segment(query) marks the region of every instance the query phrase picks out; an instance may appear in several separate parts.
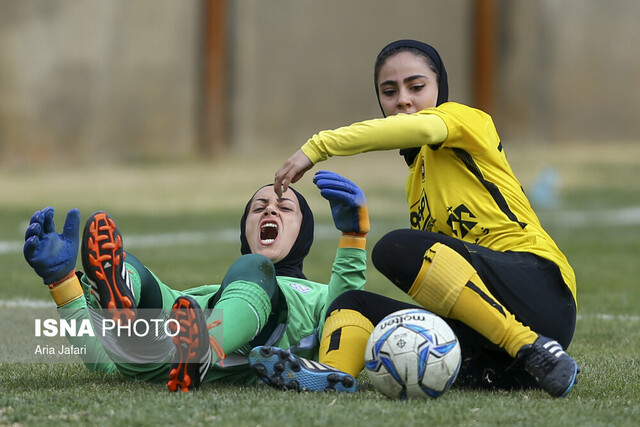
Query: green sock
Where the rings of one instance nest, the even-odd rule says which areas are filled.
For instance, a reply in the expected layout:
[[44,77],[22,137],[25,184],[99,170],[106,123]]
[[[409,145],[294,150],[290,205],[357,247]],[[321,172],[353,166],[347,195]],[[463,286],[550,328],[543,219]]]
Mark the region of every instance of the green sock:
[[[271,310],[271,302],[265,290],[256,283],[244,281],[235,281],[228,285],[224,290],[219,301],[214,305],[214,310],[222,310],[222,324],[218,327],[222,328],[222,342],[220,342],[225,354],[230,354],[249,342],[257,335],[264,326]],[[210,334],[218,332],[210,329]],[[212,317],[217,314],[213,312]]]

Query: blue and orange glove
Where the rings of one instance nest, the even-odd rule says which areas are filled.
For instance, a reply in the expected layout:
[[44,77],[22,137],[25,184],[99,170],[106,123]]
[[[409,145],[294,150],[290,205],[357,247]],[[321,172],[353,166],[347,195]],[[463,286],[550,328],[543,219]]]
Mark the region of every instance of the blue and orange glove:
[[55,285],[66,280],[74,274],[79,246],[79,232],[80,214],[77,209],[70,210],[67,215],[62,234],[58,234],[55,229],[53,208],[47,207],[41,211],[37,211],[32,217],[25,235],[25,241],[23,252],[26,260],[47,285]]
[[367,205],[365,195],[359,187],[349,180],[335,173],[328,171],[318,171],[315,175],[313,181],[320,190],[323,197],[329,201],[334,222],[337,228],[344,233],[365,235],[370,229],[370,225]]

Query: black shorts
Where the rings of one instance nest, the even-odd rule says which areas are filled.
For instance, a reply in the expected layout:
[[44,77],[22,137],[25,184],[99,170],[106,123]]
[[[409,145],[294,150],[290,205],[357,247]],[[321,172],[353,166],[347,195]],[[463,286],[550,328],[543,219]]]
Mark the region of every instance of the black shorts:
[[576,306],[573,296],[564,281],[558,266],[550,261],[531,253],[507,251],[499,252],[437,233],[417,230],[395,230],[384,236],[374,247],[372,255],[373,262],[377,269],[405,292],[409,290],[420,269],[426,249],[439,242],[455,250],[473,266],[484,283],[495,298],[522,323],[528,326],[537,333],[555,339],[565,348],[570,344],[574,332],[576,319]]
[[522,323],[529,326],[537,333],[555,339],[566,349],[571,342],[575,328],[576,316],[576,306],[573,296],[564,281],[558,266],[553,262],[531,253],[506,251],[498,252],[472,244],[465,244],[472,259],[471,263],[491,293]]

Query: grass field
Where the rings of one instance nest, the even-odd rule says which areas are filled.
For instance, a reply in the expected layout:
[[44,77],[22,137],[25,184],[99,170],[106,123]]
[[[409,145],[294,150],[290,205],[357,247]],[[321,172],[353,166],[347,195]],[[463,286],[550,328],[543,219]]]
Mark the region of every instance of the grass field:
[[[558,171],[558,203],[539,207],[540,219],[571,261],[578,277],[579,311],[576,334],[569,351],[581,366],[580,382],[564,400],[551,399],[542,391],[492,392],[454,389],[435,401],[390,401],[375,392],[366,377],[361,377],[359,393],[349,395],[280,392],[264,386],[247,387],[206,385],[198,393],[170,394],[162,384],[135,383],[118,376],[89,373],[79,364],[0,363],[0,425],[108,424],[143,425],[176,423],[222,425],[482,425],[638,425],[640,418],[640,296],[638,255],[640,251],[640,149],[637,144],[612,144],[607,146],[573,145],[560,147],[507,147],[511,163],[527,192],[533,189],[539,172],[548,166]],[[48,292],[23,259],[21,249],[24,231],[32,212],[45,206],[55,206],[59,232],[68,208],[79,207],[84,217],[96,210],[108,209],[116,219],[125,238],[125,246],[165,281],[181,288],[220,281],[227,267],[239,253],[237,233],[240,212],[255,188],[271,179],[275,168],[285,155],[262,159],[259,165],[239,159],[210,163],[152,165],[34,171],[0,170],[0,310],[23,302],[50,302]],[[320,166],[342,173],[363,186],[369,201],[372,224],[370,247],[385,231],[406,225],[403,189],[406,172],[399,157],[390,153],[377,153],[351,159],[333,159]],[[324,200],[320,198],[307,176],[296,188],[305,193],[316,215],[316,243],[304,266],[307,276],[322,283],[328,279],[338,237]],[[403,299],[373,268],[369,268],[367,289]],[[12,319],[1,315],[3,332],[21,325],[12,325]]]

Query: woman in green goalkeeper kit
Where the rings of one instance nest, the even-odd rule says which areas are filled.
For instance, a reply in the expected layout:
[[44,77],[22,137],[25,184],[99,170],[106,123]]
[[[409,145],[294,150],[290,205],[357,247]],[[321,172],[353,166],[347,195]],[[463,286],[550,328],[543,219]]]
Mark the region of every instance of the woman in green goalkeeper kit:
[[[264,186],[255,193],[247,205],[241,220],[241,256],[229,269],[221,285],[207,285],[183,291],[174,290],[162,282],[136,258],[123,250],[123,239],[112,218],[104,212],[95,213],[87,220],[82,239],[81,257],[85,274],[75,271],[78,250],[80,213],[75,209],[68,213],[62,234],[56,233],[52,207],[34,213],[25,237],[24,256],[48,287],[63,319],[92,319],[95,336],[68,337],[73,345],[88,349],[82,358],[88,369],[111,372],[118,370],[127,377],[145,381],[164,381],[169,378],[168,389],[188,391],[207,381],[252,382],[256,380],[247,363],[247,356],[252,347],[258,345],[278,345],[306,358],[317,359],[319,335],[323,330],[327,306],[344,291],[364,288],[366,267],[365,236],[369,228],[364,196],[358,187],[339,175],[323,171],[318,173],[318,186],[329,201],[338,227],[343,220],[356,222],[358,232],[342,233],[328,286],[307,280],[302,271],[303,261],[312,246],[314,223],[312,212],[302,195],[291,188],[278,197],[271,186]],[[354,391],[357,383],[351,376],[320,365],[325,389]],[[123,324],[141,322],[150,325],[160,318],[169,329],[151,327],[146,335],[130,337],[106,327],[105,319]]]

